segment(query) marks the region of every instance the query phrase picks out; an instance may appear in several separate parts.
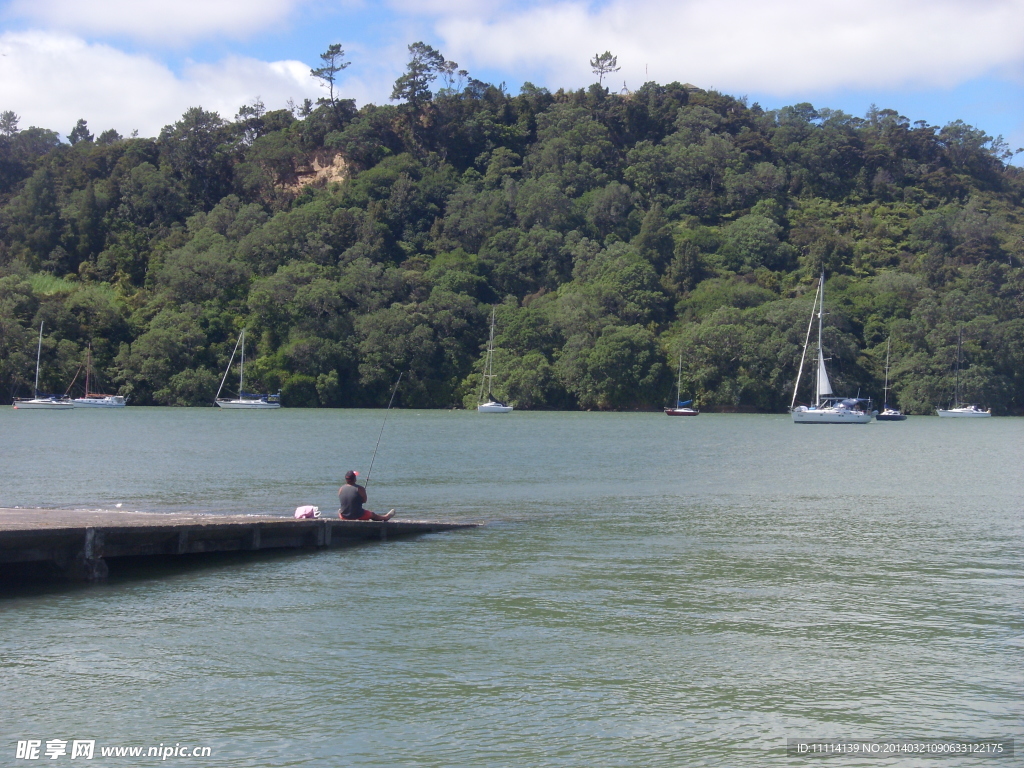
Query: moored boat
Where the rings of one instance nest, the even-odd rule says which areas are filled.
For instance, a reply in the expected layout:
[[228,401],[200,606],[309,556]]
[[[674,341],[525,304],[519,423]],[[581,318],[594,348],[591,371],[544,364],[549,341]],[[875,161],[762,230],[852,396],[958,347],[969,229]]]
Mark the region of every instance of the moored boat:
[[121,408],[126,406],[126,398],[119,395],[100,394],[90,392],[90,383],[92,370],[91,353],[91,344],[87,350],[85,392],[84,396],[73,400],[74,408]]
[[797,406],[791,413],[794,424],[862,424],[869,423],[875,415],[864,408],[862,399],[856,398],[842,399],[830,398],[819,406]]
[[[824,288],[824,274],[822,274],[814,301],[798,373],[794,388],[790,411],[793,422],[799,424],[865,424],[870,422],[875,414],[871,409],[871,399],[857,398],[842,398],[834,395],[827,373],[822,345],[822,327]],[[796,399],[808,348],[815,314],[818,320],[817,354],[818,358],[815,394],[815,404],[810,406],[796,406]]]
[[964,405],[947,409],[937,409],[937,415],[946,418],[980,418],[991,417],[991,408],[983,410],[978,405]]
[[883,410],[875,416],[877,421],[902,421],[907,419],[907,416],[898,409],[890,408],[887,402],[887,394],[889,390],[888,382],[890,357],[891,337],[887,341],[887,351],[885,373],[885,382],[883,390]]
[[693,401],[686,401],[686,403],[680,403],[678,407],[672,408],[667,406],[664,410],[664,413],[669,416],[695,416],[700,414],[699,410],[687,406],[686,404]]
[[681,380],[682,350],[680,353],[677,374],[677,382],[676,405],[664,408],[665,415],[672,416],[694,416],[699,415],[699,410],[691,407],[693,400],[681,401]]
[[[515,408],[499,400],[491,393],[494,378],[493,367],[494,334],[495,324],[495,311],[492,307],[489,338],[485,362],[484,371],[482,375],[481,388],[478,398],[477,411],[481,413],[511,413]],[[487,389],[487,402],[483,401],[483,394]]]
[[13,405],[13,409],[24,410],[34,409],[39,410],[66,410],[71,409],[75,406],[69,398],[63,398],[56,395],[47,395],[41,396],[37,395],[35,398],[15,398]]
[[233,399],[221,398],[216,399],[216,405],[221,408],[228,409],[276,409],[281,407],[280,400],[280,394],[262,394],[242,393],[240,397]]
[[897,409],[885,408],[874,417],[878,421],[903,421],[907,419],[907,416]]
[[488,413],[508,413],[514,411],[513,407],[491,397],[487,402],[479,404],[477,407],[477,412]]
[[125,407],[127,403],[125,396],[115,395],[105,395],[92,393],[80,398],[74,398],[73,403],[75,408],[118,408]]
[[984,418],[991,417],[991,408],[983,410],[977,404],[963,404],[960,399],[960,389],[959,374],[961,362],[962,338],[962,327],[958,333],[958,340],[956,366],[956,380],[954,394],[954,403],[952,407],[945,409],[937,409],[937,416],[945,418]]
[[[225,409],[245,409],[249,410],[268,409],[277,409],[281,407],[280,394],[258,394],[244,392],[245,329],[243,328],[237,341],[215,399],[215,404],[219,407]],[[220,394],[232,365],[234,356],[241,346],[239,389],[238,398],[221,398]]]
[[13,402],[14,409],[25,410],[68,410],[74,407],[73,402],[67,396],[47,395],[40,395],[38,390],[41,354],[41,346],[43,330],[43,322],[41,322],[37,350],[37,360],[34,386],[33,391],[35,395],[31,398],[15,398]]

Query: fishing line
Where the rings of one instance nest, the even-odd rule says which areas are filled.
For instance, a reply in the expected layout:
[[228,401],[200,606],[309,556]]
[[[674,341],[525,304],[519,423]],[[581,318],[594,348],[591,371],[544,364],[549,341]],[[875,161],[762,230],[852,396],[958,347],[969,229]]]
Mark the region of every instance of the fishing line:
[[386,423],[387,418],[393,403],[399,385],[404,372],[404,370],[399,376],[394,387],[384,418],[382,425],[365,480],[363,484],[364,488],[368,486],[373,465]]

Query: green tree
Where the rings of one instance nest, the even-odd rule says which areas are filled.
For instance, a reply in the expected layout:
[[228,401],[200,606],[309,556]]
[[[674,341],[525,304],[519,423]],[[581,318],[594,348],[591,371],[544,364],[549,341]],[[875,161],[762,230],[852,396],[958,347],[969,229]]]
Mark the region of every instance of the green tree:
[[324,65],[310,70],[310,75],[320,81],[321,85],[328,89],[329,95],[326,101],[334,112],[338,115],[338,104],[335,94],[335,87],[338,75],[345,69],[350,66],[351,62],[345,60],[345,52],[340,44],[331,44],[326,51],[319,55]]
[[87,123],[85,119],[79,119],[73,129],[68,135],[69,144],[75,145],[79,142],[92,142],[94,137],[88,130]]
[[195,308],[186,306],[180,309],[165,309],[158,313],[148,325],[147,329],[132,342],[121,344],[115,363],[115,380],[121,384],[120,393],[131,396],[139,404],[155,403],[162,404],[176,404],[184,391],[201,392],[204,377],[200,374],[186,374],[172,383],[172,378],[190,368],[194,369],[196,360],[204,350],[206,338],[197,320]]
[[20,118],[16,113],[10,110],[6,110],[0,113],[0,135],[10,138],[18,132],[18,126]]
[[417,42],[408,46],[410,57],[405,73],[396,80],[391,96],[391,100],[404,100],[416,109],[433,97],[429,87],[444,70],[446,62],[443,56],[434,48],[422,42]]
[[665,383],[666,368],[653,336],[646,328],[638,325],[607,327],[592,345],[583,339],[569,339],[556,366],[563,384],[569,392],[575,395],[580,407],[606,410],[641,407],[656,400]]
[[674,250],[674,244],[671,229],[660,205],[656,202],[645,215],[639,233],[635,239],[634,244],[640,256],[651,263],[659,272],[663,271],[672,259]]
[[[17,249],[36,269],[47,261],[59,246],[62,227],[55,173],[45,166],[35,172],[25,183],[19,194],[5,207],[0,218],[7,230],[9,246]],[[69,264],[54,264],[67,271]]]
[[123,137],[114,129],[108,129],[103,131],[96,140],[96,143],[102,146],[108,146],[123,140]]
[[194,107],[185,112],[178,122],[162,129],[159,139],[161,158],[166,161],[183,184],[193,204],[198,208],[210,208],[230,191],[232,180],[232,162],[234,151],[232,138],[225,122],[217,113],[205,111],[200,107]]
[[617,64],[617,56],[612,55],[608,50],[603,53],[597,54],[590,60],[590,65],[594,74],[598,76],[599,80],[599,85],[603,85],[603,78],[604,76],[620,70],[620,68]]
[[732,270],[753,269],[762,266],[777,268],[776,259],[781,246],[779,237],[782,232],[782,227],[764,216],[749,214],[738,219],[725,229],[722,247],[719,252],[725,266]]

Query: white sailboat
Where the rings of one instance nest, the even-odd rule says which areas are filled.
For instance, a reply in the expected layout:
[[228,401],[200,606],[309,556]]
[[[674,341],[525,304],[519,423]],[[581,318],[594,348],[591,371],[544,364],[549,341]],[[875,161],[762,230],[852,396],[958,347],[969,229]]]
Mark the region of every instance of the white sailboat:
[[[215,399],[216,406],[226,409],[276,409],[281,407],[280,400],[280,393],[273,395],[247,393],[244,391],[245,329],[243,328],[237,341]],[[232,365],[234,357],[240,346],[241,348],[239,388],[239,394],[237,398],[220,398],[220,394]]]
[[43,322],[41,322],[37,350],[37,359],[33,398],[14,398],[13,407],[20,410],[34,409],[43,410],[65,410],[74,408],[73,402],[68,398],[55,395],[41,396],[38,391],[41,351],[41,344],[43,332]]
[[683,354],[680,350],[679,363],[677,373],[677,384],[676,407],[665,407],[664,414],[671,416],[694,416],[699,415],[699,410],[691,407],[693,400],[681,401],[681,370]]
[[983,410],[975,404],[963,404],[960,400],[960,394],[959,375],[961,360],[962,338],[962,328],[958,334],[958,341],[956,367],[956,381],[953,407],[946,409],[937,409],[937,416],[947,418],[982,418],[991,417],[991,409]]
[[[513,411],[513,406],[504,403],[496,399],[491,392],[494,377],[493,368],[493,351],[494,343],[495,311],[492,307],[489,339],[484,369],[478,401],[477,411],[483,413],[508,413]],[[483,401],[484,391],[487,391],[487,402]]]
[[[799,424],[865,424],[870,422],[874,413],[863,406],[866,402],[870,408],[870,401],[859,398],[843,398],[835,396],[828,378],[822,346],[822,328],[824,289],[824,274],[822,274],[814,301],[790,409],[793,422]],[[817,341],[818,359],[815,389],[815,404],[811,406],[796,406],[796,399],[808,347],[815,314],[818,319],[818,337]]]
[[125,397],[118,395],[112,395],[93,393],[89,392],[91,372],[91,344],[87,350],[85,390],[84,398],[75,398],[73,402],[75,408],[120,408],[125,407],[126,403]]
[[907,419],[907,416],[898,409],[890,408],[887,402],[887,395],[889,388],[888,383],[891,337],[887,341],[887,351],[885,371],[885,383],[883,389],[883,410],[876,416],[876,420],[881,421],[902,421]]

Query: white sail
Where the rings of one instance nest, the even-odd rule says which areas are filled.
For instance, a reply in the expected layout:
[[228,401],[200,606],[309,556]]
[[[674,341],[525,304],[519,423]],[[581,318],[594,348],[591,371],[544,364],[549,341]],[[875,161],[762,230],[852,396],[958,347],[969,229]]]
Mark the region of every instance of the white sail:
[[[791,405],[791,416],[794,423],[803,424],[865,424],[870,422],[874,416],[875,412],[860,406],[860,400],[853,401],[835,397],[827,374],[822,347],[822,329],[824,313],[824,274],[822,274],[816,299],[816,310],[812,304],[812,312],[801,358],[800,373],[802,373],[810,340],[810,335],[814,317],[818,319],[818,356],[815,403],[811,406],[795,406],[797,391],[794,387],[793,405]],[[796,386],[799,386],[799,373]]]
[[819,348],[818,356],[817,398],[832,396],[833,392],[828,377],[822,352]]

